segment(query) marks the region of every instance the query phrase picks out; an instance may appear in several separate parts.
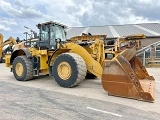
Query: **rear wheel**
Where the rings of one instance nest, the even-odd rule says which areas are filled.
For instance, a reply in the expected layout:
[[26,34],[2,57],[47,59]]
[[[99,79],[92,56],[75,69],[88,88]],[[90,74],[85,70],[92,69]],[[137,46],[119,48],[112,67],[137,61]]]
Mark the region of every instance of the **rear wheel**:
[[86,74],[87,70],[85,62],[82,57],[74,53],[64,53],[60,55],[56,58],[54,63],[52,67],[52,71],[53,77],[54,77],[56,82],[61,86],[66,87],[73,87],[77,85],[85,79]]
[[16,79],[20,81],[22,81],[29,80],[33,78],[33,69],[32,62],[25,56],[19,56],[15,58],[13,62],[13,73]]

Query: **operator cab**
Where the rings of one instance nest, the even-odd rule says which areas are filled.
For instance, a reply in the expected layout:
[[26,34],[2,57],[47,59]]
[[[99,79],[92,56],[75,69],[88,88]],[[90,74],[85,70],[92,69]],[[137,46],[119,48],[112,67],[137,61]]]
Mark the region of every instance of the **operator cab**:
[[67,28],[67,26],[54,22],[50,21],[51,22],[41,23],[43,24],[38,24],[37,26],[39,30],[39,41],[37,41],[37,47],[40,47],[42,49],[46,49],[50,50],[53,49],[57,49],[57,42],[66,41],[66,37],[65,28]]

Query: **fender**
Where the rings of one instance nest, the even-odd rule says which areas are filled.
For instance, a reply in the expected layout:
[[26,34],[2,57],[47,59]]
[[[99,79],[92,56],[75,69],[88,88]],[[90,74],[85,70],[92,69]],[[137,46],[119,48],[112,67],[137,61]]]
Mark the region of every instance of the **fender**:
[[68,52],[72,49],[62,48],[64,49],[56,49],[53,53],[49,60],[48,61],[49,66],[52,66],[55,58],[59,55],[66,52]]
[[26,55],[28,59],[29,57],[30,59],[31,55],[29,51],[27,48],[23,48],[21,49],[15,50],[12,54],[10,59],[10,63],[12,66],[13,61],[17,56]]
[[66,47],[62,49],[57,49],[52,55],[50,59],[48,64],[51,66],[52,66],[56,57],[61,54],[66,52],[75,53],[81,56],[84,60],[87,66],[87,70],[91,73],[100,78],[101,78],[103,70],[103,69],[100,63],[95,60],[88,52],[87,50],[86,50],[81,46],[77,44],[73,43],[66,43],[66,45],[65,43]]
[[73,43],[66,43],[67,48],[71,50],[69,52],[75,53],[81,56],[84,60],[86,62],[87,68],[88,71],[93,74],[99,78],[101,78],[103,70],[103,69],[100,63],[95,60],[88,52],[87,50],[86,50],[81,46],[77,44]]

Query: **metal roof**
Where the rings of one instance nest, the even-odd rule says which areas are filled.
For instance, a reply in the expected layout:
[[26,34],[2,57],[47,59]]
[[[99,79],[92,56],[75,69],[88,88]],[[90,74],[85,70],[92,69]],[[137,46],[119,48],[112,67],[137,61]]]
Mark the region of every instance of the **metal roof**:
[[51,24],[62,26],[62,27],[67,28],[67,26],[57,22],[52,21],[48,21],[48,22],[41,23],[42,25],[46,25]]
[[100,35],[104,34],[102,35],[107,35],[107,38],[117,38],[117,37],[129,35],[134,34],[144,34],[148,37],[155,37],[159,36],[160,38],[160,23],[144,23],[140,24],[133,24],[117,25],[100,26],[96,26],[80,27],[71,27],[67,29],[67,37],[68,39],[72,37],[81,35],[83,33],[91,33],[93,35],[99,35],[100,33]]

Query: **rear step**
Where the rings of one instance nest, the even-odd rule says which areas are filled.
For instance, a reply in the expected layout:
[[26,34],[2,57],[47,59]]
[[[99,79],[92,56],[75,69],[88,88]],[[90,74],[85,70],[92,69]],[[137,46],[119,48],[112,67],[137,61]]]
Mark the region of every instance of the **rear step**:
[[155,98],[155,79],[151,76],[149,76],[149,75],[145,68],[142,64],[140,60],[133,54],[130,56],[126,55],[130,52],[126,51],[126,53],[122,52],[124,53],[118,55],[114,58],[111,60],[109,60],[105,61],[105,65],[102,77],[102,85],[104,89],[108,92],[108,94],[116,96],[131,98],[150,102],[154,102]]

